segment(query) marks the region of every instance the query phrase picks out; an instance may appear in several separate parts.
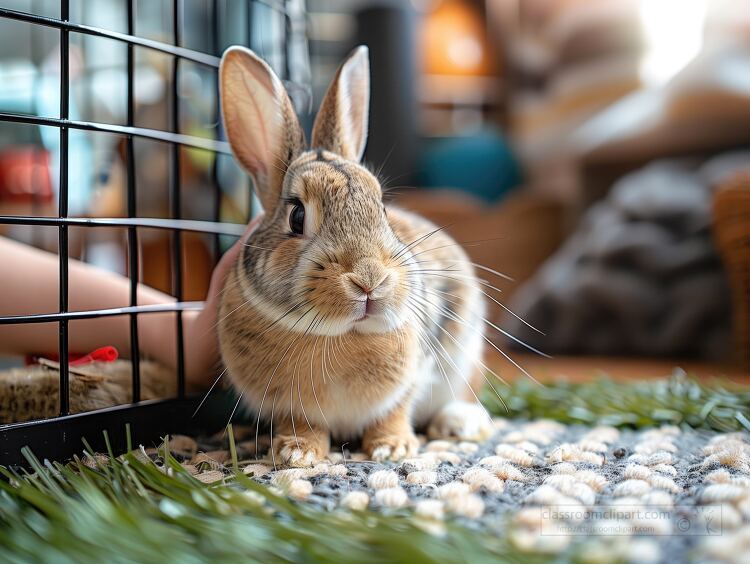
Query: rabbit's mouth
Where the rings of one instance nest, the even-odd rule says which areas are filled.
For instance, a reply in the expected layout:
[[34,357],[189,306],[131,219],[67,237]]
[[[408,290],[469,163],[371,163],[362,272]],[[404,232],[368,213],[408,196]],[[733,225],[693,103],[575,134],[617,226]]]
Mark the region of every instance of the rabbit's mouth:
[[382,303],[377,300],[363,300],[359,310],[355,313],[351,322],[351,330],[360,333],[387,333],[397,329],[404,323],[405,319],[399,314],[398,309],[393,307],[393,304]]
[[357,305],[359,317],[355,319],[355,323],[365,320],[379,313],[383,306],[378,303],[378,301],[372,298],[368,295],[362,300],[360,300],[361,303]]
[[360,300],[356,307],[355,315],[358,316],[353,322],[358,323],[374,317],[378,317],[385,312],[386,307],[380,300],[371,298],[368,294],[364,299]]

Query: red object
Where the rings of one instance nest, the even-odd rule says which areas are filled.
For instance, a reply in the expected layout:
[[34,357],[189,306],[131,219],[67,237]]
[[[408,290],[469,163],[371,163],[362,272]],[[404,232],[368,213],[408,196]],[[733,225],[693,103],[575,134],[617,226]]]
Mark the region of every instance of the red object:
[[112,362],[118,359],[118,352],[116,348],[112,346],[106,346],[95,350],[88,354],[69,362],[70,366],[78,366],[94,362]]
[[[69,354],[69,366],[78,366],[88,364],[94,362],[112,362],[118,359],[119,354],[116,348],[112,346],[105,346],[84,355],[76,354]],[[27,356],[25,360],[27,365],[36,364],[38,356]],[[42,357],[50,360],[59,361],[59,355],[55,354],[47,354]]]
[[49,152],[39,147],[33,146],[17,146],[0,150],[0,202],[19,203],[51,203],[54,199],[50,169],[50,156]]

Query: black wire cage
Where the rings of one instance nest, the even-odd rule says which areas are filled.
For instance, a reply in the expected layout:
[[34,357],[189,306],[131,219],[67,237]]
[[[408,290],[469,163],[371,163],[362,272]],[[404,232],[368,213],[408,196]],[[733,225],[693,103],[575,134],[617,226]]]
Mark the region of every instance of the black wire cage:
[[[55,131],[58,156],[56,214],[0,215],[0,228],[22,227],[31,230],[56,230],[56,250],[59,257],[59,311],[41,314],[0,317],[0,324],[56,323],[59,328],[59,416],[41,420],[0,425],[0,464],[23,464],[22,447],[27,446],[40,458],[61,459],[81,450],[83,437],[96,449],[104,449],[104,430],[115,450],[125,449],[127,439],[135,444],[152,442],[171,432],[199,432],[202,422],[193,417],[198,400],[186,394],[182,312],[201,307],[202,302],[185,300],[184,277],[185,233],[196,233],[211,240],[213,263],[219,260],[223,249],[245,231],[245,224],[254,213],[251,181],[236,168],[233,178],[238,179],[245,203],[228,218],[222,210],[222,198],[226,196],[225,167],[233,167],[229,148],[222,136],[216,76],[222,50],[232,43],[249,46],[265,57],[294,93],[309,93],[309,65],[305,35],[304,0],[174,0],[146,2],[135,0],[61,0],[57,2],[30,0],[0,8],[0,25],[29,26],[32,50],[40,42],[32,35],[41,29],[57,34],[59,115],[45,115],[40,108],[10,112],[0,106],[0,127],[15,124]],[[132,373],[132,403],[71,415],[69,356],[70,322],[106,316],[128,316]],[[86,231],[104,229],[124,231],[123,244],[130,293],[127,307],[89,311],[70,311],[69,303],[70,236],[73,229]],[[71,133],[80,132],[118,140],[123,164],[124,210],[117,218],[77,213],[71,206],[73,174],[70,161],[77,151],[71,145]],[[125,92],[121,123],[76,118],[72,113],[71,80],[77,53],[72,42],[91,39],[120,46],[125,53],[119,69]],[[174,398],[141,401],[141,346],[138,329],[140,316],[167,312],[175,316],[177,341],[176,394]],[[138,294],[141,250],[140,239],[144,230],[160,230],[169,234],[170,292],[176,302],[157,306],[138,305]],[[137,62],[154,53],[166,61],[163,122],[161,128],[139,120],[137,113]],[[152,197],[139,186],[139,142],[157,143],[167,150],[168,172],[163,189],[164,212],[153,218],[140,201]],[[191,74],[198,68],[212,96],[205,112],[208,126],[198,133],[184,127],[183,73]],[[199,187],[201,214],[187,214],[181,164],[188,149],[211,155],[207,181]],[[114,28],[84,23],[90,11],[108,10]],[[171,37],[165,36],[154,15],[171,24]],[[152,29],[139,34],[142,27]],[[34,86],[43,89],[46,82]]]

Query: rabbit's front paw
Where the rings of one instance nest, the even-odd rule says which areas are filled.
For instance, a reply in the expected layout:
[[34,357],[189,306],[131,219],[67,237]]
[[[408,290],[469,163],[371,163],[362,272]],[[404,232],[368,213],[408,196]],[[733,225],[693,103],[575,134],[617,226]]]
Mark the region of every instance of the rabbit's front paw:
[[374,437],[366,441],[363,446],[370,458],[378,462],[387,461],[385,460],[395,461],[415,455],[419,447],[419,443],[413,432],[409,431],[401,434]]
[[283,435],[274,438],[272,448],[276,464],[295,467],[306,467],[311,466],[323,459],[328,455],[329,446],[327,442],[312,437]]
[[433,418],[428,429],[428,437],[433,438],[456,438],[462,440],[470,440],[479,441],[487,439],[493,434],[494,430],[491,420],[485,409],[480,404],[456,400],[450,402],[443,406]]

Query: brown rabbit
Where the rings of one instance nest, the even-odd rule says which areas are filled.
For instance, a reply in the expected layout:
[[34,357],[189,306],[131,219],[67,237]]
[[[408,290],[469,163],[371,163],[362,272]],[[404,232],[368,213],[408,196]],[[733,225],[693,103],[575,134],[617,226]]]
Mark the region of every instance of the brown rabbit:
[[476,399],[472,386],[482,377],[483,301],[471,264],[460,246],[433,224],[416,215],[383,204],[379,180],[360,164],[366,142],[369,105],[369,65],[367,48],[356,48],[339,70],[322,103],[313,131],[310,151],[284,87],[268,65],[250,50],[234,46],[224,54],[220,71],[222,110],[228,138],[237,159],[253,177],[266,214],[257,230],[249,236],[227,280],[220,309],[219,333],[223,358],[233,383],[247,405],[272,425],[272,454],[277,462],[297,466],[310,465],[328,454],[331,434],[337,438],[361,436],[364,449],[374,460],[398,459],[415,454],[418,444],[412,425],[429,425],[430,434],[466,438],[486,435],[491,429],[489,418]]

